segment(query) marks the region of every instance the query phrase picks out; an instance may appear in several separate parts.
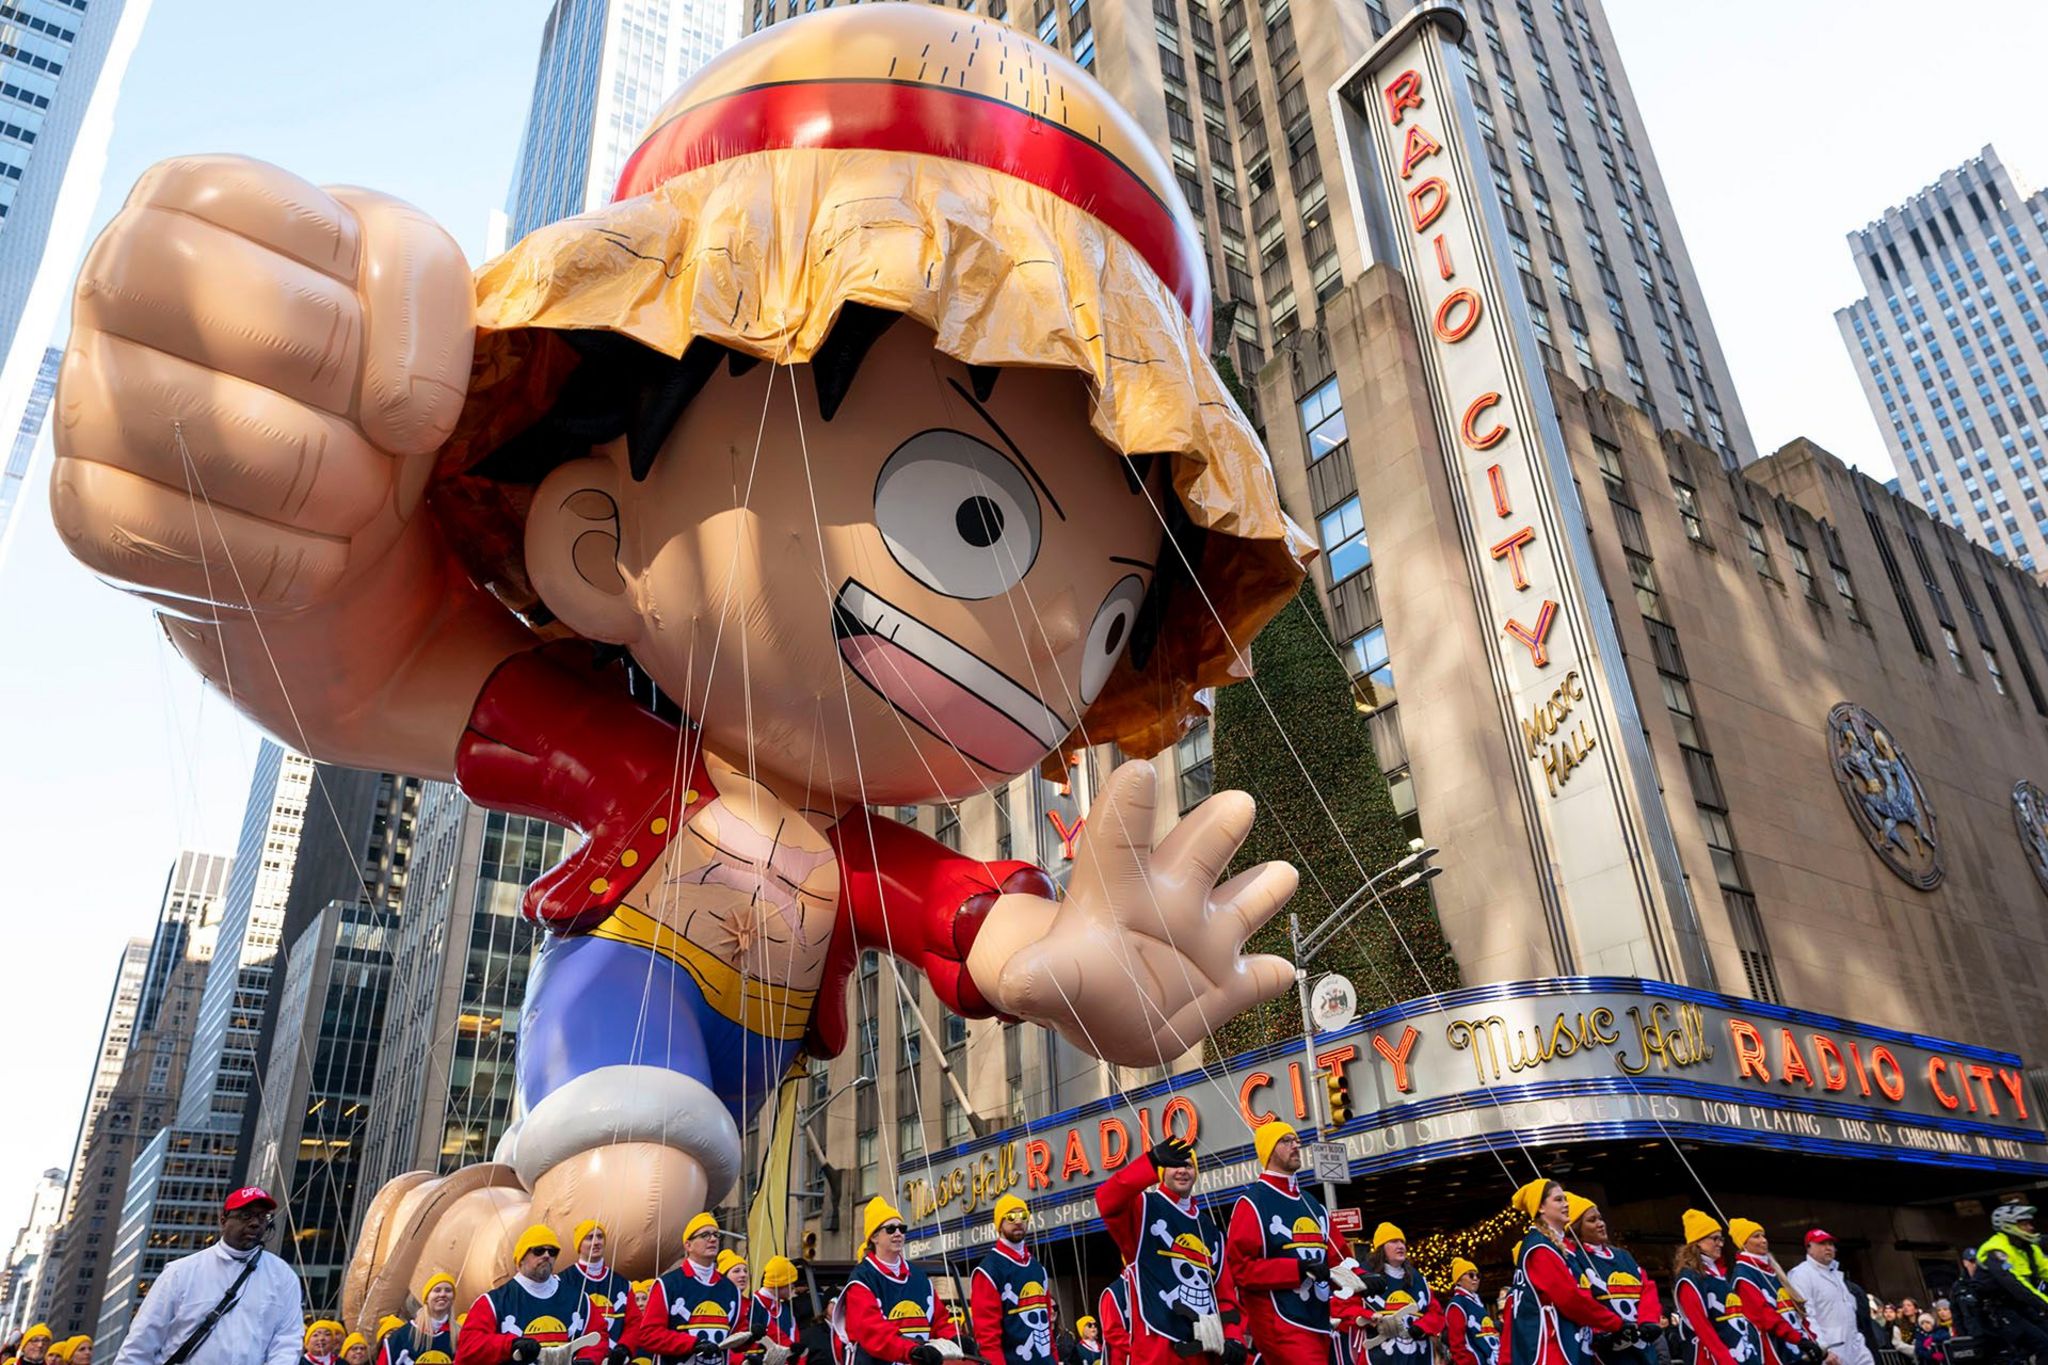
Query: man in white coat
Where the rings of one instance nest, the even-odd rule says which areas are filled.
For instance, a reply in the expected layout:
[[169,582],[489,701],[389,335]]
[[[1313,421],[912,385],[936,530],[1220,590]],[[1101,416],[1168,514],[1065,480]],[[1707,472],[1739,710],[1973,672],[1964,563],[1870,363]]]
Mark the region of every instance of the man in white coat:
[[1816,1227],[1805,1235],[1806,1259],[1786,1272],[1792,1288],[1806,1300],[1807,1321],[1828,1354],[1826,1365],[1875,1365],[1869,1347],[1860,1331],[1853,1294],[1837,1261],[1837,1246],[1832,1235]]
[[302,1285],[286,1263],[261,1247],[277,1205],[264,1190],[251,1186],[230,1192],[222,1207],[219,1238],[203,1250],[167,1264],[134,1316],[113,1365],[296,1365],[301,1349],[304,1318]]

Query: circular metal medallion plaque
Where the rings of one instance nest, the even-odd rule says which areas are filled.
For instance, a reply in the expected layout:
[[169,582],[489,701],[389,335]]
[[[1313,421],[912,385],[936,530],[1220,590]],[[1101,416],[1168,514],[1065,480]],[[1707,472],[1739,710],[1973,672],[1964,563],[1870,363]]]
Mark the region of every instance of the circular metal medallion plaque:
[[1896,745],[1887,729],[1863,707],[1847,701],[1833,706],[1828,717],[1829,753],[1834,776],[1851,814],[1873,850],[1899,878],[1922,890],[1933,890],[1943,878],[1935,814],[1915,770]]

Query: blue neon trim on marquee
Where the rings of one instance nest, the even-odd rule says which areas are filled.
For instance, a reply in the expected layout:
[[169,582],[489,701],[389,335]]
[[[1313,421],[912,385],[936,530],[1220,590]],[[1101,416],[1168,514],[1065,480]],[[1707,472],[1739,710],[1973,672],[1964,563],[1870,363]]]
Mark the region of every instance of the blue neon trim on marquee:
[[[1929,1116],[1801,1095],[1761,1092],[1680,1078],[1621,1076],[1563,1081],[1480,1084],[1474,1090],[1374,1111],[1328,1131],[1332,1139],[1454,1113],[1516,1103],[1584,1096],[1670,1096],[1853,1120],[1898,1124],[1953,1134],[2048,1146],[2048,1135],[2037,1129]],[[1431,1161],[1531,1145],[1627,1139],[1694,1140],[1721,1146],[1753,1146],[1820,1156],[1883,1160],[2038,1177],[2048,1175],[2048,1162],[1870,1144],[1744,1129],[1732,1141],[1729,1130],[1689,1121],[1626,1120],[1517,1129],[1434,1142],[1351,1161],[1351,1179]],[[1626,994],[1717,1007],[1759,1019],[1855,1035],[2016,1069],[2024,1065],[2018,1055],[1921,1034],[1861,1024],[1824,1014],[1637,978],[1599,976],[1554,978],[1469,987],[1381,1009],[1317,1040],[1331,1046],[1421,1015],[1507,1000],[1575,993]],[[1112,1095],[932,1153],[923,1162],[928,1170],[958,1157],[1078,1124],[1089,1117],[1175,1095],[1271,1060],[1294,1060],[1301,1044],[1292,1040],[1252,1049],[1204,1067]],[[1250,1143],[1205,1153],[1205,1164],[1229,1165],[1256,1155]],[[986,1222],[980,1211],[937,1223],[921,1236],[937,1236]],[[1101,1180],[1046,1199],[1051,1208],[1091,1199]],[[1040,1240],[1056,1240],[1086,1232],[1092,1223],[1083,1220],[1040,1233]]]
[[[1546,995],[1601,992],[1651,996],[1736,1010],[1747,1015],[1815,1028],[1843,1030],[1881,1042],[1893,1042],[2017,1069],[2025,1065],[2018,1055],[1930,1036],[1862,1024],[1828,1015],[1639,978],[1593,976],[1550,978],[1468,987],[1387,1007],[1319,1038],[1319,1045],[1338,1044],[1410,1018],[1452,1008]],[[1003,1141],[1035,1136],[1034,1129],[1069,1124],[1098,1113],[1182,1092],[1193,1082],[1208,1082],[1233,1070],[1267,1061],[1297,1059],[1301,1047],[1298,1039],[1262,1046],[1178,1075],[1091,1101],[1029,1124],[1021,1124],[929,1154],[930,1165]],[[1898,1121],[1895,1112],[1844,1105],[1844,1117]],[[1740,1091],[1744,1103],[1769,1103],[1773,1097]],[[1947,1122],[1915,1117],[1917,1123],[1942,1126]],[[1724,1086],[1703,1098],[1724,1099]],[[1647,1094],[1644,1077],[1630,1083]],[[1515,1086],[1517,1093],[1535,1093],[1533,1087]],[[1813,1104],[1841,1104],[1834,1101],[1807,1101]],[[2041,1141],[2039,1130],[2025,1130]]]

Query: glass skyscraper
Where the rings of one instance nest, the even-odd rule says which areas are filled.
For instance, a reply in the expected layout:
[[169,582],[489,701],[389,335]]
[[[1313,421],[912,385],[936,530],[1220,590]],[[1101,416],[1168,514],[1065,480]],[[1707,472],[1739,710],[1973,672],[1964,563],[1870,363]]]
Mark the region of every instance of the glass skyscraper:
[[119,86],[152,0],[9,0],[0,10],[0,358],[0,434],[12,443],[0,484],[0,552],[35,450],[54,384],[56,354],[47,347],[64,309],[98,194]]
[[508,208],[513,238],[610,201],[623,164],[663,101],[689,76],[738,35],[738,0],[555,0],[544,26],[532,98]]

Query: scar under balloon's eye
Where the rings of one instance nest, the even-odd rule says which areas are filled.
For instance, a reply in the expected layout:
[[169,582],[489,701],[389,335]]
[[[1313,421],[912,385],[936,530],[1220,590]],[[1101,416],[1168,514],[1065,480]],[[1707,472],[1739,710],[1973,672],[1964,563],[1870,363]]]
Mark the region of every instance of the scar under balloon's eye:
[[1036,494],[1021,469],[995,448],[957,431],[937,429],[911,437],[891,455],[878,476],[875,495],[876,522],[894,559],[910,574],[931,589],[951,597],[976,600],[998,596],[1015,586],[1031,568],[1041,544],[1041,514]]
[[1099,695],[1128,643],[1132,628],[1145,595],[1145,587],[1137,575],[1127,575],[1114,585],[1096,614],[1089,631],[1082,666],[1080,700],[1084,706],[1092,704]]

